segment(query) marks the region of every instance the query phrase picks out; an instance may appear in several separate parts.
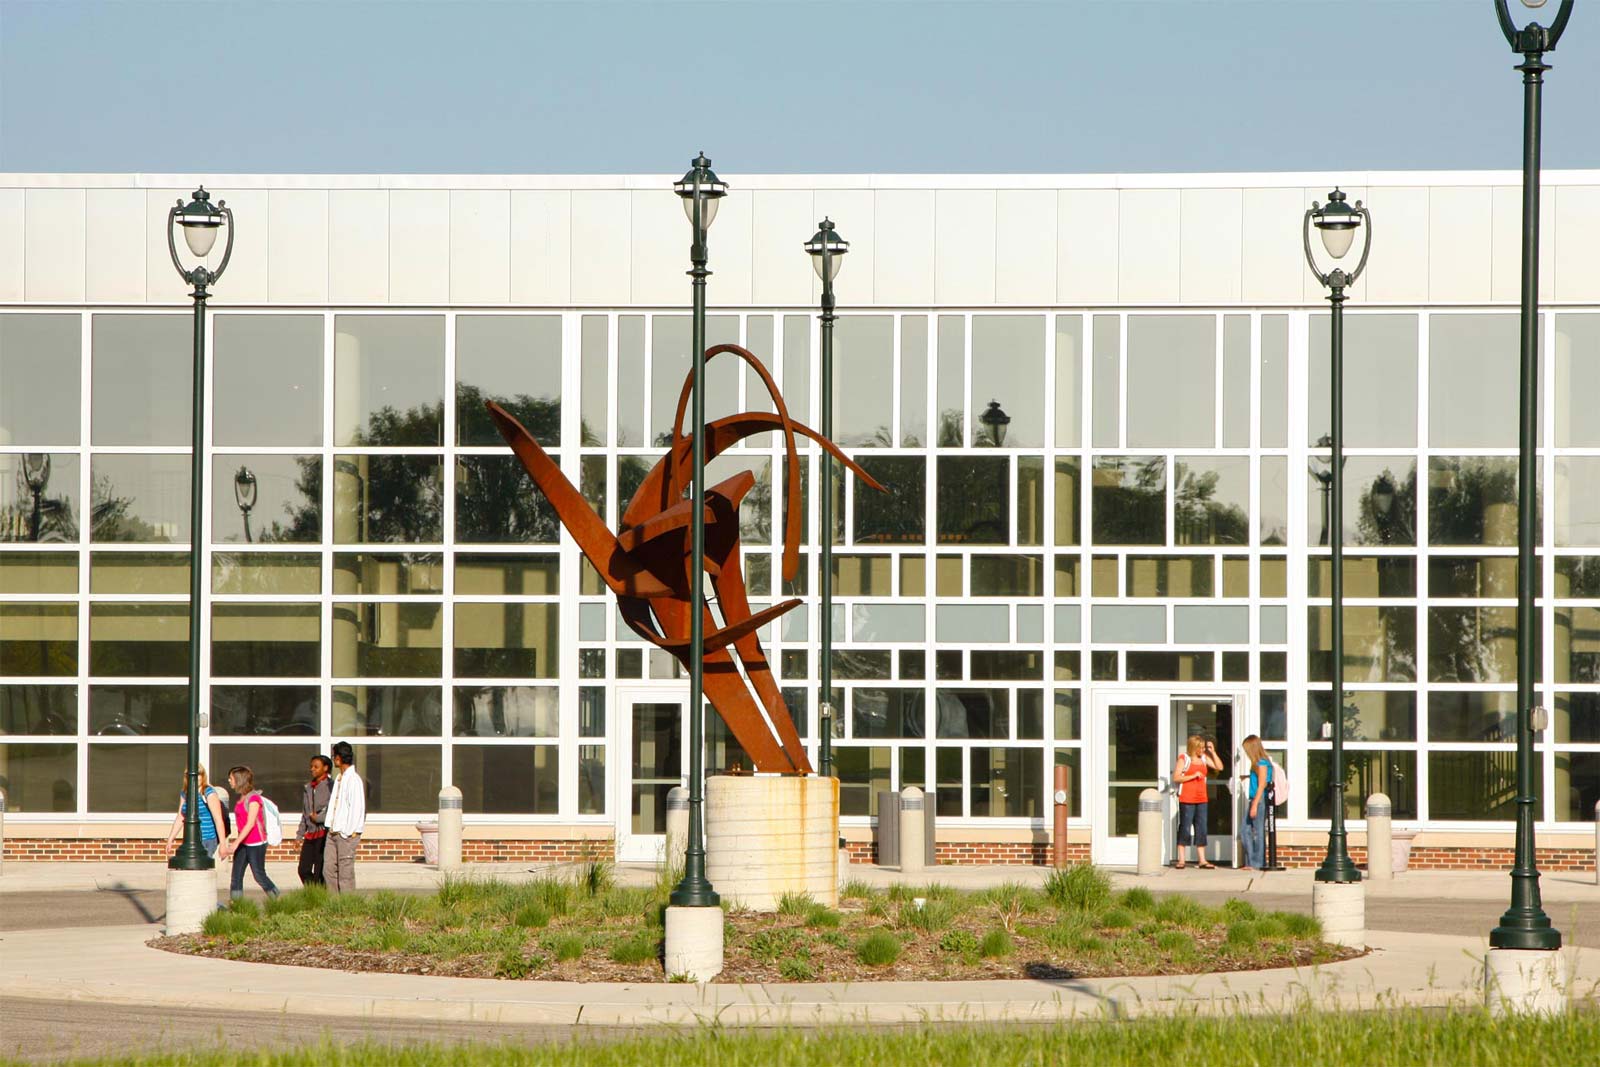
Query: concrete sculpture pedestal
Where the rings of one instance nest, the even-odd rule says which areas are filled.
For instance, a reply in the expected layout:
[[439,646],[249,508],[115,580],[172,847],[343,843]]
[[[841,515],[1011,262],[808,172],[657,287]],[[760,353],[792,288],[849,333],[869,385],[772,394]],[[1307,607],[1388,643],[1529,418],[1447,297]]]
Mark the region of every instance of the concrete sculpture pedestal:
[[760,776],[713,776],[707,780],[705,804],[707,877],[720,897],[756,911],[776,911],[780,898],[787,893],[804,893],[819,903],[832,907],[838,904],[838,781],[832,777]]
[[197,870],[181,870],[168,868],[166,886],[166,917],[164,931],[167,936],[200,933],[205,919],[217,906],[217,874],[215,869]]
[[1352,948],[1365,948],[1364,885],[1359,882],[1343,883],[1313,882],[1313,915],[1321,922],[1324,940]]
[[670,906],[665,910],[664,970],[668,977],[685,977],[696,983],[708,982],[723,970],[724,962],[724,915],[721,907],[696,907]]
[[1491,1013],[1497,1016],[1518,1014],[1560,1015],[1568,1009],[1568,986],[1566,962],[1559,950],[1489,949],[1485,963],[1485,985],[1486,1003]]

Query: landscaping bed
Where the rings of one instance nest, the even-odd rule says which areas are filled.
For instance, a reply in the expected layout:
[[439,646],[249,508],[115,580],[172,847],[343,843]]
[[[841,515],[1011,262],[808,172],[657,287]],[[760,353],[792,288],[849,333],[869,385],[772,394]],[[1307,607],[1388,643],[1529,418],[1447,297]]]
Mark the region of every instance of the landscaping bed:
[[[1329,963],[1361,954],[1323,941],[1314,918],[1293,913],[1261,913],[1240,899],[1210,909],[1180,895],[1160,898],[1138,888],[1114,895],[1104,874],[1086,865],[1053,873],[1041,890],[1012,885],[965,893],[935,884],[877,889],[850,882],[836,910],[802,897],[785,898],[777,914],[753,913],[725,903],[725,967],[721,982],[1003,979],[1063,979],[1218,972]],[[171,951],[230,959],[357,971],[588,982],[664,982],[661,965],[662,913],[674,879],[665,874],[654,887],[629,888],[613,885],[608,864],[587,864],[578,876],[517,883],[453,879],[428,896],[381,892],[335,896],[313,886],[268,901],[264,909],[242,900],[209,916],[202,934],[159,938],[152,944]]]

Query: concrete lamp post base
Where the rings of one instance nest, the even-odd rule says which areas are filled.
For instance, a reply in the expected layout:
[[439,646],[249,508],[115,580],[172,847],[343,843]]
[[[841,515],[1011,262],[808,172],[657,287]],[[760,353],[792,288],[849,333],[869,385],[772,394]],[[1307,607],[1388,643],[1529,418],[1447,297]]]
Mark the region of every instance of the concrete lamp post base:
[[1498,1016],[1517,1014],[1558,1015],[1566,1012],[1568,1005],[1567,963],[1559,950],[1489,949],[1485,960],[1485,986],[1486,1002],[1491,1014]]
[[181,870],[168,868],[166,886],[166,912],[164,932],[169,936],[200,933],[205,919],[217,906],[217,875],[215,869],[197,870]]
[[665,915],[664,969],[669,978],[684,977],[696,983],[708,982],[722,971],[724,964],[724,915],[721,907],[704,907],[668,906]]
[[1364,884],[1359,882],[1344,883],[1314,882],[1313,887],[1313,914],[1322,925],[1324,940],[1351,948],[1365,948]]

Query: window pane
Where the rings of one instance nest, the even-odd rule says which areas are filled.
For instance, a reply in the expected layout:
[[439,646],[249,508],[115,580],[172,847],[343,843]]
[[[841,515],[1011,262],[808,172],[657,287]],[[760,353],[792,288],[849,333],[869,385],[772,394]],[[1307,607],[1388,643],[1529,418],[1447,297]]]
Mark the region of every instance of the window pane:
[[191,465],[188,455],[134,455],[96,454],[91,461],[92,540],[104,542],[185,543],[189,541]]
[[580,444],[587,446],[603,446],[608,443],[609,433],[608,390],[609,356],[609,324],[605,315],[584,315],[581,320],[580,361]]
[[[1416,560],[1411,557],[1387,556],[1344,556],[1343,596],[1347,598],[1416,597]],[[1331,597],[1332,561],[1326,557],[1308,559],[1308,596]]]
[[[1345,691],[1343,727],[1346,741],[1416,741],[1417,698],[1415,692],[1383,691]],[[1332,692],[1314,691],[1308,694],[1307,725],[1307,740],[1320,741],[1332,736],[1323,732],[1325,725],[1332,729]],[[1430,716],[1435,705],[1430,699]]]
[[1038,748],[973,748],[971,752],[971,815],[975,817],[1037,817],[1041,815],[1043,783],[1042,754]]
[[76,552],[2,552],[0,556],[0,593],[78,593],[78,558]]
[[1284,315],[1263,315],[1261,319],[1260,356],[1260,398],[1261,446],[1267,448],[1287,448],[1288,440],[1288,317]]
[[1555,817],[1556,821],[1593,822],[1595,818],[1596,804],[1600,799],[1600,752],[1559,753],[1555,754],[1555,779],[1552,797],[1555,803]]
[[92,674],[103,676],[188,676],[189,634],[188,604],[95,603],[90,606],[90,662]]
[[1214,655],[1209,652],[1181,652],[1129,651],[1126,655],[1126,677],[1128,681],[1212,681],[1215,675]]
[[78,540],[79,484],[80,461],[77,455],[40,453],[0,453],[0,542],[73,542]]
[[[1455,557],[1433,556],[1428,559],[1429,577],[1429,595],[1434,598],[1466,597],[1471,598],[1512,598],[1516,597],[1517,560],[1515,556],[1471,557]],[[1559,573],[1560,559],[1557,563]]]
[[92,317],[92,440],[95,445],[183,446],[191,443],[193,341],[190,315],[131,315],[97,314]]
[[509,455],[458,456],[456,463],[456,540],[470,543],[532,543],[555,544],[559,537],[560,525],[553,508],[534,484],[516,457]]
[[[992,402],[997,402],[1012,421],[1006,426],[1005,447],[1042,447],[1045,442],[1044,409],[1045,395],[1040,385],[1044,380],[1045,318],[1038,315],[977,315],[972,318],[972,389],[968,410],[980,417]],[[991,442],[981,423],[975,428],[974,443],[981,446]]]
[[878,794],[892,789],[891,766],[891,748],[847,745],[834,747],[835,772],[839,779],[839,802],[841,815],[876,815]]
[[1600,314],[1562,314],[1555,316],[1555,380],[1549,385],[1556,410],[1556,444],[1560,447],[1600,447],[1600,407],[1593,400],[1600,395]]
[[938,418],[936,443],[938,447],[962,447],[965,443],[965,318],[959,315],[944,315],[937,318],[937,353],[935,410]]
[[1556,458],[1555,537],[1557,545],[1589,546],[1600,545],[1600,456],[1567,456]]
[[1286,545],[1288,536],[1288,462],[1285,457],[1263,456],[1260,461],[1260,526],[1259,533],[1262,545]]
[[1044,595],[1043,557],[1027,555],[973,555],[971,559],[970,596],[1034,597]]
[[442,728],[442,710],[440,689],[436,686],[335,686],[332,690],[332,733],[336,736],[406,737],[417,736],[439,736]]
[[624,315],[618,317],[617,428],[617,444],[623,446],[639,446],[645,444],[643,413],[645,385],[644,356],[644,340],[645,318],[639,315]]
[[553,686],[461,686],[454,689],[454,734],[460,737],[559,737],[559,690]]
[[938,538],[940,544],[1004,544],[1009,542],[1010,500],[1009,458],[1002,456],[972,457],[945,456],[938,459]]
[[212,555],[212,592],[224,594],[286,594],[315,595],[321,592],[321,560],[319,555],[294,553],[218,553]]
[[214,378],[213,440],[217,445],[270,446],[319,446],[323,444],[323,381],[324,317],[311,315],[263,315],[219,314],[213,318]]
[[155,552],[94,552],[91,556],[90,589],[92,593],[125,594],[187,594],[189,590],[189,559],[187,553]]
[[857,544],[922,544],[925,540],[926,459],[920,457],[863,456],[860,462],[863,468],[885,487],[886,492],[878,492],[858,481],[855,487],[855,511],[852,536]]
[[77,733],[77,689],[71,685],[48,685],[0,684],[0,735],[73,735]]
[[322,731],[318,687],[309,685],[276,686],[262,685],[213,685],[211,692],[212,735],[320,735]]
[[188,685],[127,686],[117,685],[94,685],[89,690],[89,732],[94,735],[113,736],[183,735],[187,732],[189,718]]
[[1177,458],[1174,507],[1175,539],[1177,544],[1249,544],[1249,458],[1242,457],[1181,457]]
[[1590,599],[1600,599],[1600,556],[1558,556],[1555,560],[1555,595],[1559,598]]
[[30,744],[0,743],[0,764],[5,767],[7,806],[8,812],[73,812],[77,806],[77,746],[73,744]]
[[1166,543],[1166,460],[1159,456],[1137,457],[1095,457],[1092,487],[1093,538],[1096,544],[1146,544],[1161,545]]
[[[1514,750],[1501,749],[1461,752],[1433,752],[1428,755],[1430,780],[1429,791],[1429,814],[1431,819],[1472,821],[1511,820],[1515,818],[1517,790],[1516,754]],[[1543,796],[1543,759],[1535,759],[1534,764],[1535,795]]]
[[1436,607],[1428,609],[1429,631],[1429,680],[1441,682],[1515,682],[1517,667],[1517,642],[1516,609],[1512,607]]
[[554,745],[495,746],[459,744],[452,747],[453,784],[462,790],[464,811],[491,814],[557,814],[559,805],[559,755]]
[[1515,741],[1516,695],[1508,692],[1435,692],[1428,695],[1428,740],[1438,742],[1479,742],[1490,743]]
[[[774,318],[770,315],[751,315],[746,318],[745,346],[761,365],[777,382],[779,370],[774,344]],[[776,411],[767,387],[753,366],[743,364],[744,400],[741,410],[768,412]],[[770,442],[770,434],[761,434],[742,443],[741,447],[767,446]]]
[[74,604],[0,603],[0,676],[71,676],[78,674],[77,633],[78,606]]
[[454,667],[456,675],[464,677],[557,677],[559,651],[559,605],[552,603],[457,603],[454,607],[455,634]]
[[[1412,545],[1416,543],[1416,467],[1414,459],[1405,457],[1346,456],[1344,464],[1343,505],[1344,545]],[[1318,545],[1328,545],[1332,486],[1329,456],[1312,456],[1309,462],[1307,504],[1308,533]]]
[[464,445],[500,445],[504,441],[487,414],[484,404],[493,400],[515,418],[543,445],[560,444],[562,351],[562,320],[556,315],[460,315],[456,321],[456,399],[457,443]]
[[214,781],[222,781],[230,767],[243,765],[251,768],[255,786],[278,805],[284,825],[285,837],[290,839],[297,824],[303,785],[309,779],[309,766],[311,758],[320,754],[317,744],[263,744],[213,743],[210,747],[210,768]]
[[[1000,651],[974,649],[971,653],[970,677],[976,681],[1034,681],[1043,678],[1044,658],[1039,650],[1023,651],[1004,650]],[[1030,693],[1037,697],[1037,691],[1018,690],[1019,721],[1022,713],[1021,705],[1028,702],[1032,708]],[[1029,697],[1029,701],[1024,701],[1024,697]]]
[[[650,412],[650,444],[659,448],[669,441],[680,394],[691,369],[692,319],[685,315],[655,315],[652,322]],[[722,355],[708,363],[705,414],[708,422],[736,412],[740,363],[730,355]],[[737,316],[711,315],[706,318],[705,346],[739,341],[739,326]]]
[[1221,446],[1229,448],[1249,448],[1251,441],[1251,323],[1248,315],[1228,315],[1224,317],[1223,340],[1224,349]]
[[1518,482],[1517,460],[1512,457],[1434,457],[1429,460],[1429,538],[1431,543],[1441,545],[1483,545],[1514,546],[1517,542]]
[[[1347,750],[1345,754],[1346,780],[1344,793],[1345,817],[1351,820],[1364,818],[1365,799],[1378,791],[1391,798],[1393,818],[1412,821],[1418,817],[1416,773],[1416,753],[1412,751]],[[1331,819],[1332,801],[1330,786],[1333,778],[1331,752],[1325,749],[1308,752],[1308,779],[1306,793],[1309,817],[1315,819]]]
[[1093,388],[1091,419],[1092,423],[1092,444],[1097,447],[1117,448],[1121,446],[1120,433],[1121,399],[1120,367],[1121,321],[1117,315],[1095,315],[1092,324],[1092,366]]
[[885,315],[864,316],[848,315],[840,318],[835,326],[833,374],[833,440],[842,447],[880,447],[893,445],[890,423],[894,406],[893,389],[893,318]]
[[336,455],[334,459],[334,541],[339,544],[380,543],[439,543],[442,539],[443,466],[439,456],[378,455]]
[[1010,737],[1010,691],[1005,689],[950,689],[942,688],[937,691],[937,736],[944,739],[974,738],[979,739]]
[[438,677],[442,669],[441,605],[437,603],[336,603],[332,611],[332,667],[335,676],[391,678],[414,677]]
[[923,689],[877,688],[855,688],[851,695],[851,734],[857,738],[898,738],[918,739],[926,737],[925,696]]
[[212,673],[217,676],[253,677],[320,676],[320,607],[314,604],[273,604],[215,604],[212,608]]
[[183,789],[185,746],[181,744],[114,744],[92,743],[88,746],[88,811],[95,812],[164,813],[175,810],[176,801]]
[[1060,315],[1055,318],[1056,337],[1055,370],[1056,374],[1055,395],[1055,446],[1065,448],[1077,448],[1082,444],[1082,399],[1083,321],[1079,315]]
[[1044,480],[1044,457],[1023,455],[1017,457],[1017,544],[1028,546],[1040,546],[1045,543]]
[[1556,682],[1588,684],[1600,683],[1600,607],[1560,607],[1555,610]]
[[802,422],[809,422],[810,348],[811,317],[807,315],[785,315],[783,319],[783,375],[781,380],[782,392],[791,417]]
[[1211,447],[1216,444],[1216,321],[1212,315],[1180,315],[1168,316],[1130,315],[1128,321],[1128,447],[1174,446]]
[[892,595],[893,556],[883,555],[835,555],[832,559],[834,576],[833,589],[836,596],[878,596],[887,597]]
[[578,749],[579,758],[578,779],[578,814],[604,814],[606,810],[606,780],[605,771],[606,749],[604,745],[581,745]]
[[[1344,315],[1344,443],[1346,447],[1416,446],[1417,440],[1417,317],[1413,314]],[[1331,432],[1330,320],[1327,314],[1313,314],[1310,319],[1308,347],[1308,444],[1315,445]]]
[[1517,443],[1519,375],[1519,316],[1514,313],[1483,315],[1435,314],[1429,316],[1430,377],[1429,390],[1429,442],[1436,447],[1515,447]]
[[[706,466],[705,485],[709,488],[737,475],[748,472],[754,476],[754,485],[740,502],[740,538],[747,545],[769,544],[771,540],[771,462],[769,458],[735,454],[725,454],[710,461]],[[836,499],[834,516],[838,531],[842,532],[846,517],[841,499]],[[843,489],[843,467],[834,463],[834,478],[841,494]],[[874,496],[882,495],[862,486],[862,491]],[[837,537],[834,543],[840,543],[843,537]]]
[[24,446],[73,445],[79,444],[81,341],[81,316],[74,314],[0,314],[0,436],[7,444]]
[[443,444],[444,351],[444,318],[436,315],[342,315],[335,318],[334,445],[379,446],[437,446]]
[[463,555],[456,556],[456,593],[467,595],[556,595],[559,591],[559,558],[555,555]]
[[293,542],[316,543],[322,540],[321,521],[322,474],[320,456],[236,455],[214,456],[212,472],[212,536],[216,542]]
[[[1349,682],[1375,681],[1407,682],[1416,680],[1416,609],[1409,607],[1368,606],[1356,607],[1345,605],[1344,610],[1344,681]],[[1327,607],[1308,608],[1309,675],[1312,681],[1331,681],[1331,609]]]
[[1210,556],[1130,556],[1126,557],[1126,595],[1134,597],[1214,597],[1214,558]]
[[[437,594],[443,592],[443,570],[442,555],[435,553],[339,553],[334,556],[333,591],[337,594],[360,595],[376,595]],[[457,585],[457,592],[472,592]]]
[[902,316],[900,345],[901,363],[900,430],[901,446],[911,448],[922,447],[930,443],[927,432],[928,394],[929,325],[927,316]]
[[839,680],[889,680],[891,673],[891,653],[886,650],[869,650],[835,649],[833,653],[833,665],[834,677]]
[[1058,458],[1055,462],[1055,476],[1054,496],[1055,545],[1060,546],[1075,546],[1081,543],[1080,459],[1075,458]]
[[441,751],[438,745],[408,745],[356,744],[354,748],[357,769],[367,784],[368,814],[429,813],[437,811],[438,795],[441,785]]

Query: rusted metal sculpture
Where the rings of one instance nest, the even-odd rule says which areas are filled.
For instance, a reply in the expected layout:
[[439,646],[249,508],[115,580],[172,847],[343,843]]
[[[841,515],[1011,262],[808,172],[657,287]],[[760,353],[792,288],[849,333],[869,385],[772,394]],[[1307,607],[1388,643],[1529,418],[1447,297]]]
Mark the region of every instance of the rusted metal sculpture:
[[[684,416],[694,384],[691,372],[680,392],[668,454],[651,470],[623,512],[619,532],[614,535],[551,458],[517,420],[492,401],[486,404],[491,419],[593,566],[617,598],[622,617],[641,638],[665,650],[688,667],[690,652],[690,501],[684,498],[692,476],[692,438],[683,433]],[[742,570],[739,529],[739,504],[755,483],[753,472],[745,471],[705,490],[706,568],[724,624],[718,629],[708,603],[704,620],[704,693],[760,772],[808,774],[812,768],[758,639],[758,629],[803,603],[791,598],[752,613]],[[800,466],[796,434],[812,438],[873,489],[885,488],[816,431],[792,419],[774,380],[758,358],[740,345],[722,344],[706,349],[706,361],[725,352],[739,356],[758,373],[777,411],[744,412],[707,423],[705,453],[708,461],[746,437],[778,430],[783,438],[787,476],[782,574],[789,581],[798,574],[801,527]],[[733,658],[735,653],[751,683],[747,686]]]

